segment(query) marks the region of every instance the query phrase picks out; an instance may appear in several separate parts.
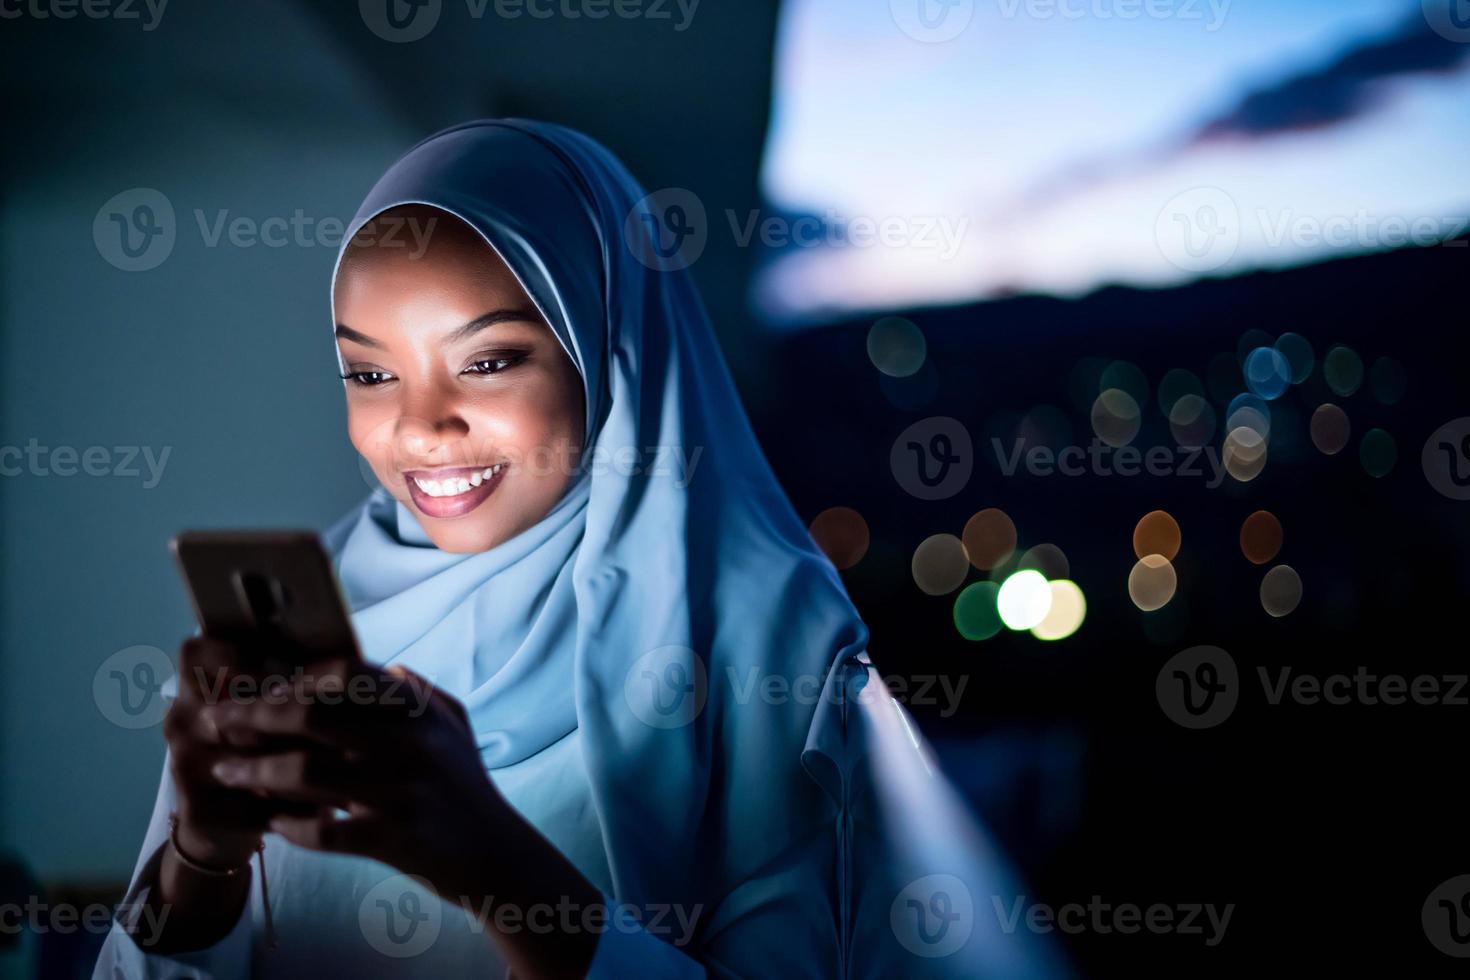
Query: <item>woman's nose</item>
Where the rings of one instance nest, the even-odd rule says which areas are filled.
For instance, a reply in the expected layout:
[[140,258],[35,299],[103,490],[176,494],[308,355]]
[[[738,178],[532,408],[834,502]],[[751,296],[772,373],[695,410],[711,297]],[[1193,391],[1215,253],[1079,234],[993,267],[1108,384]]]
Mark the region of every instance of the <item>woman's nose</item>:
[[446,457],[456,443],[468,434],[468,425],[452,403],[435,399],[418,399],[406,407],[405,413],[398,418],[395,428],[395,442],[401,454],[412,460],[422,460],[437,463],[452,462]]

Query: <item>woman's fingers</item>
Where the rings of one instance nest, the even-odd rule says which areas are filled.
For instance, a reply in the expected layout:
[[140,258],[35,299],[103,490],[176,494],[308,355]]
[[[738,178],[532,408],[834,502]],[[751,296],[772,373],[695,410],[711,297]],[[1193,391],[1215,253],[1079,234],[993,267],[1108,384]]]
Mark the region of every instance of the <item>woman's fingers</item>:
[[332,750],[316,749],[302,749],[264,755],[224,757],[211,765],[211,776],[223,785],[264,795],[274,800],[342,807],[365,805],[369,807],[390,806],[397,793],[394,781],[385,778],[361,760],[351,760]]
[[335,674],[303,675],[288,683],[283,681],[263,687],[258,696],[230,699],[200,707],[206,724],[215,727],[229,744],[257,747],[273,739],[302,738],[341,749],[382,750],[398,740],[399,723],[416,716],[420,696],[399,678],[361,667],[349,676]]

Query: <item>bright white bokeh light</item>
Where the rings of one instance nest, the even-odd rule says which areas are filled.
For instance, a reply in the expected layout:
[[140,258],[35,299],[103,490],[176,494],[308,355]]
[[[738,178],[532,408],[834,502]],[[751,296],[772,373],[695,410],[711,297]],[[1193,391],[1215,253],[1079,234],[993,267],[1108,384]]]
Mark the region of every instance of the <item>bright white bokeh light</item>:
[[1042,623],[1050,612],[1053,600],[1053,594],[1049,583],[1040,572],[1033,570],[1022,570],[1008,577],[1001,586],[997,599],[998,611],[1003,623],[1010,629],[1019,631],[1032,629]]

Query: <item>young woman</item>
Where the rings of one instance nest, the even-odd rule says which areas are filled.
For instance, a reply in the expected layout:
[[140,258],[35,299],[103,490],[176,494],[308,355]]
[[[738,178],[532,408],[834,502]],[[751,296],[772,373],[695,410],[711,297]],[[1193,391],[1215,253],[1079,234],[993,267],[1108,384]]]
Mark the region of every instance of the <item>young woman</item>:
[[[830,564],[815,547],[757,447],[689,275],[640,261],[640,189],[610,152],[564,128],[522,121],[477,121],[443,131],[414,146],[374,187],[351,226],[333,280],[334,327],[352,441],[383,486],[327,536],[367,663],[294,679],[275,698],[231,699],[210,694],[237,657],[208,638],[186,642],[166,731],[169,758],[122,920],[115,924],[98,965],[98,976],[597,976],[908,976],[925,964],[889,918],[908,879],[858,799],[874,782],[852,697],[867,682],[866,631]],[[921,772],[914,742],[903,738],[880,753],[887,767]],[[916,902],[917,915],[948,931],[947,905]],[[369,697],[332,697],[331,678],[361,681]],[[864,699],[869,715],[898,718],[891,698]]]

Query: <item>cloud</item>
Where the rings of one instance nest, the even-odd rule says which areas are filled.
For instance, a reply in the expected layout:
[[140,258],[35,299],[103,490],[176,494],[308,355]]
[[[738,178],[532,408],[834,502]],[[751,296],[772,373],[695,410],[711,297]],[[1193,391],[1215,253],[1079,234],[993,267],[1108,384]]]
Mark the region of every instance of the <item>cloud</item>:
[[1415,15],[1394,35],[1360,43],[1321,68],[1299,73],[1267,87],[1248,93],[1226,112],[1202,124],[1185,142],[1185,148],[1221,139],[1251,139],[1341,124],[1372,110],[1382,98],[1384,81],[1403,76],[1456,71],[1470,56],[1470,44],[1456,43],[1433,31],[1425,18]]

